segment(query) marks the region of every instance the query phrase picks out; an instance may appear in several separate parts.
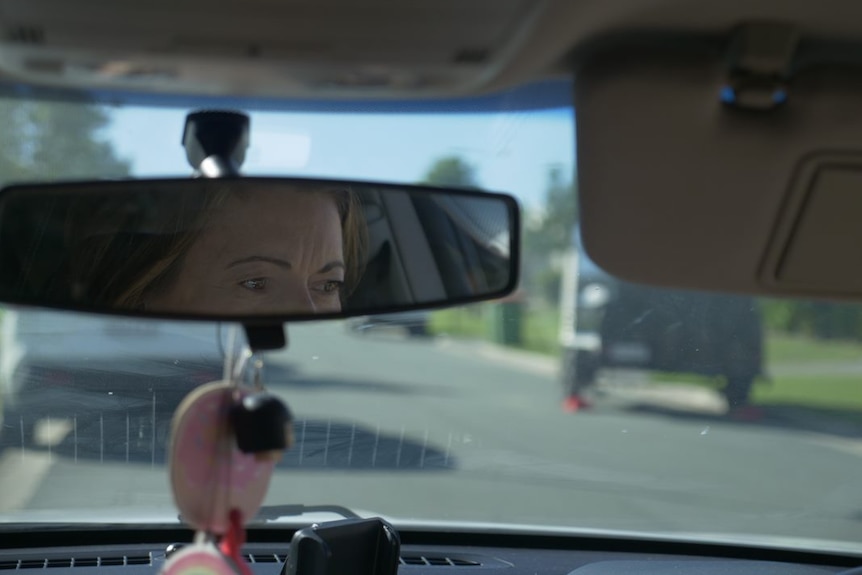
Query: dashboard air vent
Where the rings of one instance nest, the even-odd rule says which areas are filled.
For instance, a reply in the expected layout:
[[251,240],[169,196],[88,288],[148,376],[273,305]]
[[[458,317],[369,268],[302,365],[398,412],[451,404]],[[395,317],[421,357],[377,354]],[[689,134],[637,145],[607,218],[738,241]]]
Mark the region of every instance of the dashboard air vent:
[[39,27],[23,25],[6,29],[6,37],[8,41],[20,44],[40,45],[44,43],[45,37],[44,30]]
[[[152,565],[152,556],[148,554],[132,555],[92,556],[69,557],[27,558],[14,560],[0,559],[0,571],[7,570],[94,567],[141,565]],[[481,566],[480,561],[443,555],[421,554],[410,553],[401,555],[400,564],[404,566],[461,567]],[[256,551],[243,555],[250,564],[261,563],[284,563],[288,557],[284,553],[261,551]]]
[[403,565],[438,566],[453,566],[457,567],[480,566],[480,562],[464,559],[454,558],[443,556],[419,555],[402,555],[400,562]]
[[40,558],[13,560],[0,559],[0,570],[44,569],[59,568],[94,567],[109,566],[152,565],[152,557],[148,554],[140,555],[96,556],[90,556],[38,559]]

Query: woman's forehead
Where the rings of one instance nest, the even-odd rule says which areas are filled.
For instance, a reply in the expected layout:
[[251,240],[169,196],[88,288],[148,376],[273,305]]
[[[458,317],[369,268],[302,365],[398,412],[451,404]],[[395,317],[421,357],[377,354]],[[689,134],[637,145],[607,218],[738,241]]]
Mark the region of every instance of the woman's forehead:
[[324,190],[316,191],[310,190],[270,189],[264,188],[260,190],[248,190],[241,192],[229,194],[223,201],[217,202],[209,212],[213,216],[217,215],[221,218],[242,217],[249,217],[272,218],[298,216],[311,217],[327,217],[331,215],[338,217],[338,205],[335,195]]
[[300,188],[288,187],[261,186],[260,188],[247,188],[237,190],[229,195],[243,201],[266,201],[270,202],[277,201],[286,203],[300,201],[316,201],[335,202],[338,193],[335,189],[320,187],[304,187]]
[[232,198],[225,202],[214,212],[208,214],[202,226],[209,243],[213,241],[224,247],[232,245],[250,249],[258,245],[272,248],[278,245],[285,249],[290,249],[294,246],[306,249],[313,247],[328,252],[341,249],[342,239],[341,221],[335,200],[332,196],[303,193],[296,194],[265,194],[249,198]]

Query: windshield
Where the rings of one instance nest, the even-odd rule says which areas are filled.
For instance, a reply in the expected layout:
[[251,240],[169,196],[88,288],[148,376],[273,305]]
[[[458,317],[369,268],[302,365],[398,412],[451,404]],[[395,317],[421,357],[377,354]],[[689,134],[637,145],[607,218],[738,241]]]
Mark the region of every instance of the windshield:
[[[444,310],[289,325],[289,348],[266,355],[265,382],[295,413],[295,445],[279,463],[266,504],[338,505],[403,521],[466,522],[792,540],[856,544],[862,534],[862,392],[862,308],[853,305],[771,300],[652,289],[615,280],[582,256],[576,244],[575,111],[571,107],[531,108],[529,91],[488,98],[472,109],[331,111],[324,106],[251,111],[251,145],[243,169],[246,174],[328,177],[477,187],[516,195],[524,212],[522,283],[517,293],[503,301]],[[8,308],[3,310],[0,349],[0,402],[4,408],[0,460],[0,516],[5,521],[177,521],[164,461],[171,413],[183,396],[197,385],[221,378],[226,326],[121,320]],[[0,144],[0,181],[191,175],[180,141],[188,105],[88,104],[6,98],[0,101],[5,136]]]

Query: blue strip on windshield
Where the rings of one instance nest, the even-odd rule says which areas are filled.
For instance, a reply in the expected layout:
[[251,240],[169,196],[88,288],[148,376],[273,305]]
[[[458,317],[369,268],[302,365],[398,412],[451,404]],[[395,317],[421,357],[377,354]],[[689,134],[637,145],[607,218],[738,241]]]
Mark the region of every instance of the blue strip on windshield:
[[480,96],[438,99],[392,100],[340,100],[273,98],[247,98],[200,95],[169,95],[140,92],[103,90],[76,90],[65,88],[52,88],[21,84],[0,84],[0,97],[89,102],[110,105],[129,105],[151,107],[240,109],[252,111],[281,111],[331,113],[385,113],[389,114],[432,113],[492,113],[506,111],[548,110],[572,107],[572,86],[569,78],[542,81],[502,92]]

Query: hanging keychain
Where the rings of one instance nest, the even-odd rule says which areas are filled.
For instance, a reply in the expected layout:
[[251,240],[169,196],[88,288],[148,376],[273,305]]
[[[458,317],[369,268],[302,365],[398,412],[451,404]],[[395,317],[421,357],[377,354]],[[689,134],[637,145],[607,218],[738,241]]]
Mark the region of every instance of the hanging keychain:
[[[265,497],[276,463],[292,443],[292,419],[289,409],[280,399],[264,390],[261,380],[262,362],[246,351],[236,370],[226,369],[229,380],[207,384],[190,393],[178,407],[173,417],[170,453],[170,483],[181,518],[196,531],[194,543],[171,556],[161,570],[163,575],[251,575],[251,570],[240,553],[245,541],[245,524],[256,515]],[[240,379],[249,361],[253,370],[253,386],[241,385]]]

